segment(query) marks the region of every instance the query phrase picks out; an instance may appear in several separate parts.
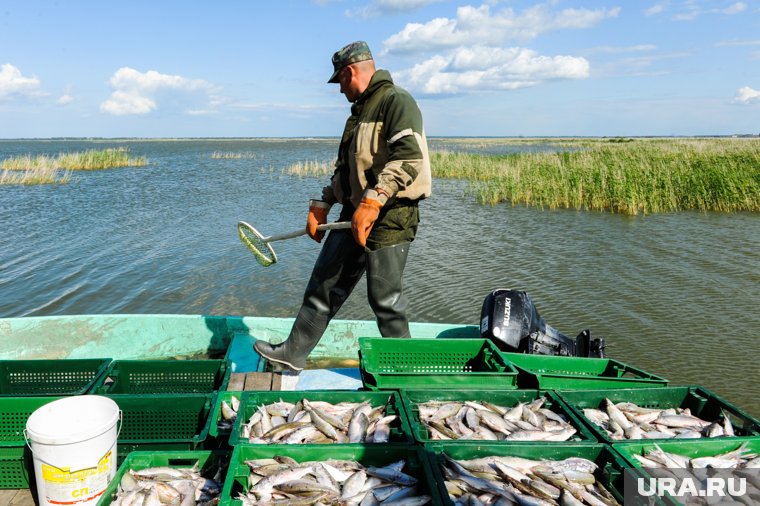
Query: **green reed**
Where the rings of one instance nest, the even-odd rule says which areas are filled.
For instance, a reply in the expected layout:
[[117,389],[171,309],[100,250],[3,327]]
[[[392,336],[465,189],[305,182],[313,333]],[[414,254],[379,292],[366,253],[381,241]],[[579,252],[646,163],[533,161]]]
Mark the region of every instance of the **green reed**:
[[0,176],[0,184],[42,184],[68,182],[70,178],[70,172],[74,170],[96,170],[120,167],[135,166],[143,166],[147,164],[145,157],[130,157],[127,148],[109,148],[101,150],[88,150],[83,152],[61,153],[57,156],[39,155],[35,156],[25,155],[8,158],[0,162],[0,170],[4,170]]
[[293,163],[284,168],[283,172],[288,175],[293,175],[301,177],[310,176],[319,176],[330,175],[334,172],[335,166],[335,161],[330,162],[313,160],[308,160]]
[[69,183],[72,170],[64,169],[59,169],[55,167],[36,167],[36,168],[17,170],[8,169],[0,171],[0,185],[31,185],[38,184]]
[[52,167],[73,170],[93,170],[132,166],[143,166],[147,164],[145,157],[130,157],[127,148],[109,148],[101,150],[89,150],[81,152],[67,153],[61,153],[57,156],[39,155],[35,156],[25,155],[9,158],[0,162],[0,169],[13,170],[26,170]]
[[707,210],[728,212],[747,211],[760,211],[760,140],[756,139],[604,139],[546,140],[560,146],[556,152],[524,153],[497,156],[438,151],[430,154],[435,177],[471,180],[470,190],[482,203],[493,204],[502,202],[552,208],[567,208],[608,211],[632,215],[685,210]]
[[216,151],[211,154],[211,159],[256,159],[256,153],[252,152],[228,152]]

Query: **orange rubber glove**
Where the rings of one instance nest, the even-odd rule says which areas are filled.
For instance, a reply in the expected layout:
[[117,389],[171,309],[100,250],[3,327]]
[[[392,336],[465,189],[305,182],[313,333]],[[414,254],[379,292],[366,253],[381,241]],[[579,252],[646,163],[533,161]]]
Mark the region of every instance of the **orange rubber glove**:
[[320,244],[326,232],[317,230],[317,226],[323,224],[327,224],[327,217],[330,207],[328,204],[322,201],[312,200],[310,202],[306,228],[308,235],[314,240]]
[[360,204],[355,211],[352,218],[352,233],[357,243],[365,248],[367,238],[374,224],[378,217],[383,204],[379,201],[365,196],[361,200]]

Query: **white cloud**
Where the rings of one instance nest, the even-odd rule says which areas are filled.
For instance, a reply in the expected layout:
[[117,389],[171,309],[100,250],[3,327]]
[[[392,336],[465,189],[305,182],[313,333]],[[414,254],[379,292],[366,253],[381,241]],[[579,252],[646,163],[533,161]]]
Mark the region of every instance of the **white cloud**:
[[557,79],[579,79],[589,77],[589,62],[583,58],[568,56],[542,56],[529,49],[521,48],[503,48],[479,46],[457,49],[448,56],[436,55],[406,71],[396,72],[397,80],[404,85],[427,94],[451,94],[472,91],[495,90],[507,90],[535,86],[546,80]]
[[739,102],[745,104],[753,102],[760,102],[760,91],[746,86],[739,89],[735,98],[735,102]]
[[672,18],[677,21],[691,21],[704,14],[714,14],[735,15],[745,11],[748,7],[747,3],[740,1],[732,4],[724,8],[714,8],[706,9],[697,2],[692,0],[686,0],[682,6],[682,10]]
[[489,5],[485,4],[479,7],[467,6],[458,7],[456,18],[436,18],[426,23],[409,23],[399,32],[385,40],[383,53],[394,52],[413,52],[432,51],[466,45],[488,45],[495,46],[511,40],[531,40],[543,33],[567,28],[580,29],[590,27],[606,18],[615,17],[619,14],[620,8],[590,10],[586,9],[565,9],[561,11],[552,11],[548,5],[542,4],[531,7],[518,14],[509,7],[493,13]]
[[56,102],[60,105],[66,105],[71,103],[75,100],[73,96],[68,93],[64,94],[58,98]]
[[152,111],[156,108],[156,104],[154,100],[146,97],[137,92],[128,92],[118,90],[112,93],[111,97],[100,105],[100,111],[115,115],[146,114]]
[[8,97],[14,95],[39,96],[44,94],[39,89],[40,85],[40,81],[36,76],[28,77],[23,76],[20,70],[10,63],[0,66],[0,98]]
[[644,10],[644,14],[647,16],[651,16],[662,13],[666,8],[668,4],[667,2],[661,2],[650,7]]
[[203,80],[185,78],[181,76],[162,74],[153,70],[144,73],[128,67],[123,67],[115,72],[109,82],[115,90],[109,98],[100,104],[100,111],[115,115],[146,114],[156,110],[158,97],[166,92],[171,91],[173,100],[185,98],[189,101],[193,100],[192,94],[201,94],[204,101],[208,101],[215,91],[215,86]]
[[346,15],[350,17],[372,18],[387,15],[391,15],[414,10],[443,0],[375,0],[370,2],[365,6],[360,8],[347,10]]
[[753,40],[736,40],[720,41],[715,44],[716,47],[726,47],[749,46],[756,46],[760,45],[760,39]]
[[743,2],[737,2],[726,8],[720,11],[721,13],[731,15],[737,14],[742,12],[747,9],[748,5]]
[[629,46],[625,47],[605,46],[601,46],[589,49],[588,52],[601,53],[608,53],[613,54],[652,51],[657,49],[657,45],[647,44],[640,44],[642,45]]

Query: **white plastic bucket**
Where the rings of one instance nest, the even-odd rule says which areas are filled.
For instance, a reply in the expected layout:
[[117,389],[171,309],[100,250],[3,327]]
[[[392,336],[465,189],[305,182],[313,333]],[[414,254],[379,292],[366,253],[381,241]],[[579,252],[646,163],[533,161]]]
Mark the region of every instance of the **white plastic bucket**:
[[121,415],[118,405],[110,398],[91,395],[65,397],[47,404],[34,411],[27,421],[25,435],[32,451],[39,505],[51,506],[72,505],[95,505],[116,473],[117,440],[118,434],[117,426]]

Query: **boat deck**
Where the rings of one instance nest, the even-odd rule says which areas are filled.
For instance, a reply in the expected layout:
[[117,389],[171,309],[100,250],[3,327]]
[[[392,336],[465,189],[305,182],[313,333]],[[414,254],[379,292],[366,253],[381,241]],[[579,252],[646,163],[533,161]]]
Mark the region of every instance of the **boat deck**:
[[17,490],[9,489],[7,490],[0,490],[0,504],[8,506],[35,506],[35,502],[30,489],[19,489]]

